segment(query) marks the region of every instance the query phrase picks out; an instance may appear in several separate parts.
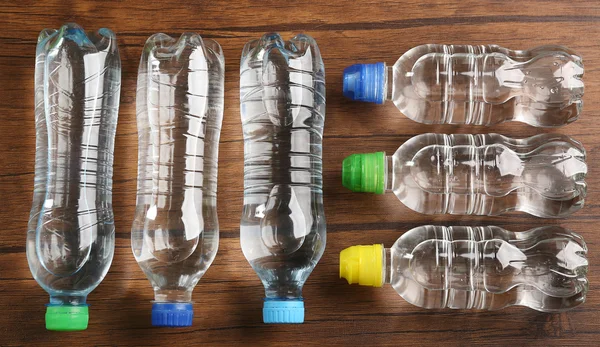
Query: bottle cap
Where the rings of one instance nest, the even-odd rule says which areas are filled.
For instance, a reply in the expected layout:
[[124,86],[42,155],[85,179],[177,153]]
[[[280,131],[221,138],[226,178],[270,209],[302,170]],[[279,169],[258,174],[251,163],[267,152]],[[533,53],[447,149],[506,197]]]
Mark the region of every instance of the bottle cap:
[[47,308],[45,317],[46,329],[54,331],[79,331],[87,329],[89,318],[88,305],[48,305]]
[[345,278],[349,284],[353,284],[357,283],[364,286],[382,287],[384,279],[383,273],[384,263],[383,253],[384,249],[382,244],[368,245],[364,245],[354,246],[347,248],[340,252],[340,278]]
[[169,327],[184,327],[191,326],[193,318],[193,307],[192,303],[155,302],[152,307],[152,326]]
[[383,194],[385,191],[385,152],[375,152],[377,153],[355,154],[346,157],[343,162],[342,173],[342,180],[343,186],[355,192],[369,192],[379,194]]
[[358,101],[371,102],[379,104],[383,104],[386,85],[385,63],[380,62],[373,64],[357,64],[347,67],[343,73],[343,92],[344,96],[350,99]]
[[277,300],[265,299],[263,307],[263,319],[264,323],[283,324],[298,324],[304,322],[304,304],[303,300]]

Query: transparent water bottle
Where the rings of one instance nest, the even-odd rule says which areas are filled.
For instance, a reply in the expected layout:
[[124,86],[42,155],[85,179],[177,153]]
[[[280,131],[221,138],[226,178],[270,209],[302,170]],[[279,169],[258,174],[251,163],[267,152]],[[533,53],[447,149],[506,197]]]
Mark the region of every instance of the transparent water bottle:
[[278,34],[266,34],[261,39],[247,43],[242,53],[240,75],[241,116],[244,136],[244,204],[240,230],[241,246],[245,256],[262,281],[265,288],[263,319],[265,323],[302,323],[304,319],[304,304],[302,296],[302,287],[324,251],[326,240],[326,227],[322,197],[322,137],[325,113],[325,74],[320,52],[314,39],[306,35],[299,35],[285,43]]
[[32,276],[51,297],[46,312],[46,328],[50,330],[69,331],[86,329],[89,320],[87,296],[102,280],[108,271],[113,258],[115,230],[112,206],[112,183],[114,139],[118,115],[121,73],[121,65],[115,35],[106,28],[87,34],[77,24],[66,24],[58,30],[45,29],[39,35],[36,54],[35,81],[36,155],[34,193],[27,235],[27,257]]
[[565,135],[557,134],[542,134],[523,139],[512,139],[497,134],[467,135],[422,134],[409,139],[391,157],[382,152],[350,155],[343,162],[343,185],[354,192],[371,192],[380,194],[390,190],[408,207],[418,212],[428,214],[497,215],[511,211],[522,211],[540,217],[564,217],[582,208],[586,194],[585,178],[587,171],[585,151],[580,143]]
[[433,124],[459,124],[490,125],[512,120],[526,123],[539,127],[556,127],[575,121],[581,113],[584,88],[582,78],[584,70],[581,58],[576,52],[561,46],[544,46],[524,51],[513,51],[494,45],[482,45],[478,46],[429,44],[416,47],[408,51],[392,66],[388,68],[384,63],[352,65],[344,70],[343,94],[350,99],[382,104],[386,100],[392,100],[398,109],[409,118],[420,123]]
[[510,232],[495,226],[481,227],[460,227],[422,226],[413,229],[401,236],[392,247],[386,249],[380,244],[369,246],[353,246],[340,252],[340,278],[346,278],[349,284],[358,283],[362,285],[378,287],[389,284],[410,304],[429,309],[449,308],[462,309],[495,310],[514,305],[526,306],[542,312],[561,312],[577,307],[585,301],[588,285],[586,276],[588,267],[586,243],[578,234],[557,226],[542,227],[519,233]]
[[153,286],[155,299],[152,309],[152,325],[157,326],[191,326],[193,317],[192,291],[213,261],[218,249],[219,229],[216,204],[218,147],[223,113],[224,81],[224,56],[218,43],[190,33],[185,33],[177,40],[165,34],[155,34],[148,39],[143,50],[138,73],[137,112],[139,146],[137,206],[131,234],[133,255]]

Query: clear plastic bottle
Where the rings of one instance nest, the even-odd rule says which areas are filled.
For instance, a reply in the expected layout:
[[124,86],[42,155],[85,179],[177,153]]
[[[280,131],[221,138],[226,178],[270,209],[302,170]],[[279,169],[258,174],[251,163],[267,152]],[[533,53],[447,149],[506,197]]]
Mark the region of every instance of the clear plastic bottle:
[[585,178],[587,171],[585,150],[580,143],[565,135],[557,134],[542,134],[523,139],[512,139],[496,134],[474,135],[448,135],[431,133],[416,136],[408,140],[391,157],[382,152],[351,155],[344,160],[342,177],[344,186],[355,192],[371,192],[380,194],[391,190],[408,207],[418,212],[429,214],[496,215],[510,211],[522,211],[540,217],[564,217],[582,208],[586,194]]
[[240,76],[241,117],[243,126],[245,163],[244,172],[244,204],[240,230],[241,246],[246,257],[262,281],[265,288],[263,319],[265,323],[302,323],[304,319],[304,304],[302,296],[302,287],[324,251],[326,242],[326,227],[322,196],[322,136],[325,113],[325,73],[319,49],[314,39],[306,35],[299,35],[285,43],[278,34],[266,34],[261,39],[247,43],[242,54]]
[[473,46],[428,44],[415,47],[404,54],[391,68],[382,63],[352,65],[344,71],[344,95],[351,99],[381,104],[386,100],[392,100],[399,110],[412,120],[428,124],[459,124],[490,125],[512,120],[526,123],[539,127],[556,127],[575,121],[581,113],[584,88],[582,78],[584,70],[581,58],[576,52],[561,46],[542,46],[531,50],[513,51],[494,45]]
[[524,232],[513,233],[495,226],[481,227],[462,227],[422,226],[413,229],[401,236],[391,248],[386,249],[380,244],[369,246],[353,246],[340,252],[340,278],[346,278],[348,283],[379,287],[389,283],[408,303],[431,310],[440,308],[494,310],[514,305],[526,306],[542,312],[561,312],[577,307],[585,301],[588,285],[586,276],[588,267],[586,243],[578,234],[557,226],[540,227]]
[[219,229],[216,205],[218,148],[223,112],[224,82],[224,56],[218,43],[191,33],[185,33],[177,40],[162,33],[151,36],[146,42],[139,65],[137,100],[137,113],[139,146],[137,206],[131,236],[134,256],[153,286],[155,299],[152,310],[152,324],[156,326],[191,326],[193,317],[192,291],[213,261],[218,249]]
[[36,56],[35,80],[36,156],[34,193],[27,235],[27,258],[33,277],[50,296],[46,314],[46,328],[50,330],[69,331],[86,329],[89,321],[87,296],[102,280],[108,271],[113,258],[115,230],[112,206],[112,184],[114,139],[118,115],[121,73],[121,64],[115,35],[106,28],[87,34],[77,24],[66,24],[58,30],[45,29],[39,35]]

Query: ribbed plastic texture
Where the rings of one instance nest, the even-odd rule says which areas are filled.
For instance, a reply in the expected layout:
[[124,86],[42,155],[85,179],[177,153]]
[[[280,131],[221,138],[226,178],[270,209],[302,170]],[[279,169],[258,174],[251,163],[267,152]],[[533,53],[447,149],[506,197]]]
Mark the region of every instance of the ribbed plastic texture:
[[193,305],[190,303],[154,303],[152,307],[152,326],[173,327],[184,327],[192,325],[193,317]]
[[151,36],[146,42],[139,65],[137,98],[138,152],[138,182],[136,210],[131,233],[132,250],[139,265],[150,281],[155,291],[155,302],[191,302],[193,289],[212,263],[217,253],[219,241],[219,226],[217,214],[217,193],[218,147],[223,114],[224,72],[224,58],[219,44],[212,40],[207,40],[194,33],[183,33],[179,39],[160,33]]
[[[583,75],[584,69],[582,59],[576,52],[561,46],[542,46],[530,50],[518,51],[509,50],[495,45],[449,45],[429,44],[416,47],[403,54],[393,66],[388,68],[384,79],[371,77],[374,73],[368,70],[369,64],[350,67],[344,74],[344,94],[352,99],[381,103],[379,95],[386,95],[386,99],[392,100],[399,110],[410,119],[427,124],[459,124],[490,125],[508,121],[517,121],[540,127],[555,127],[573,122],[580,116],[583,105],[582,99],[584,91]],[[388,89],[385,93],[378,92],[384,88]],[[347,85],[355,86],[353,91]],[[378,71],[374,76],[381,76]]]
[[263,319],[264,323],[275,324],[298,324],[304,322],[304,302],[297,300],[265,300],[263,308]]
[[85,305],[87,295],[102,281],[113,261],[115,228],[112,206],[112,188],[114,141],[118,115],[121,75],[121,63],[114,33],[105,28],[87,34],[80,26],[71,23],[63,26],[58,30],[46,29],[40,33],[36,52],[35,85],[36,153],[34,193],[27,234],[27,258],[32,275],[42,288],[49,293],[51,307]]
[[322,255],[326,241],[326,225],[323,203],[322,180],[322,140],[325,115],[325,72],[319,49],[314,39],[306,35],[299,35],[286,42],[277,34],[266,34],[260,39],[247,43],[242,53],[240,72],[240,102],[244,141],[244,204],[240,228],[240,242],[245,256],[264,284],[266,299],[301,299],[303,285]]
[[542,134],[522,139],[511,139],[498,134],[466,135],[423,134],[411,138],[400,147],[388,161],[387,185],[405,205],[418,212],[429,214],[495,215],[511,211],[522,211],[540,217],[564,217],[583,208],[587,190],[585,179],[587,172],[586,155],[582,144],[567,136],[559,134]]
[[581,236],[569,230],[556,226],[541,227],[524,232],[511,232],[498,227],[459,227],[421,226],[404,233],[388,251],[388,261],[386,265],[388,281],[401,296],[411,304],[425,308],[481,309],[493,310],[515,305],[526,306],[542,312],[558,312],[568,310],[581,305],[585,300],[588,289],[587,272],[588,268],[587,247]]

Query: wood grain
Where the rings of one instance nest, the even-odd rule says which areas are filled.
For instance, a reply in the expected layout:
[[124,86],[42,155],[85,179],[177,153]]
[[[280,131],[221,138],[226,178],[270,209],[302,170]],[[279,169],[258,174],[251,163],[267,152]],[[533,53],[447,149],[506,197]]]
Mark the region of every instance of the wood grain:
[[[600,118],[600,1],[552,1],[402,0],[352,1],[200,1],[21,1],[0,1],[0,222],[0,345],[207,345],[228,344],[271,345],[380,345],[599,345],[600,272],[599,224],[600,214]],[[117,233],[115,260],[103,283],[89,296],[91,322],[87,331],[75,333],[46,332],[43,324],[47,294],[32,280],[25,254],[26,227],[32,196],[35,142],[33,93],[35,44],[38,32],[45,27],[55,28],[71,20],[90,30],[105,26],[117,32],[123,67],[121,100],[114,164],[114,208]],[[225,113],[220,147],[218,208],[222,239],[216,260],[194,291],[195,309],[194,327],[183,329],[159,329],[150,327],[151,288],[130,251],[130,229],[135,207],[137,144],[135,117],[136,77],[141,50],[147,37],[159,31],[177,36],[186,30],[219,40],[226,58]],[[243,44],[267,31],[278,31],[287,37],[303,30],[318,41],[327,71],[327,109],[324,145],[324,186],[328,232],[327,251],[305,285],[306,324],[295,326],[268,326],[261,323],[263,287],[241,253],[238,228],[242,205],[243,146],[239,110],[239,59]],[[338,278],[338,253],[353,244],[392,243],[404,232],[421,224],[499,225],[518,232],[544,224],[559,224],[581,233],[589,244],[590,290],[586,304],[568,313],[544,314],[524,308],[511,308],[497,312],[429,311],[407,305],[390,287],[381,289],[350,286]],[[355,151],[395,150],[404,140],[424,132],[468,133],[495,132],[518,138],[544,132],[562,132],[582,141],[589,153],[588,196],[586,208],[567,219],[545,220],[516,213],[498,217],[425,216],[409,211],[392,195],[357,195],[341,187],[341,160]],[[342,97],[341,77],[344,66],[360,61],[394,61],[406,50],[423,43],[481,44],[494,43],[518,50],[545,44],[565,44],[582,54],[585,61],[585,104],[582,119],[561,129],[543,130],[520,124],[504,124],[490,128],[419,125],[400,115],[392,104],[380,106],[349,102]]]

